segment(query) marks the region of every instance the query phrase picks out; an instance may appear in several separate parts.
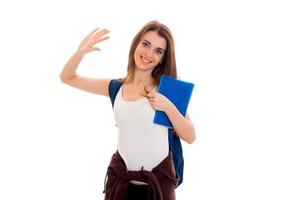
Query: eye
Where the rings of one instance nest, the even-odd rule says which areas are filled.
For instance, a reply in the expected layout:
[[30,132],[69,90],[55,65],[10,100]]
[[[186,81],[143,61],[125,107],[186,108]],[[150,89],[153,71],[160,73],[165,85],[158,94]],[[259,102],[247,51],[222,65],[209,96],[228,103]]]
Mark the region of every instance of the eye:
[[163,54],[163,51],[158,49],[154,51],[156,52],[155,53],[159,54]]
[[149,44],[147,42],[143,41],[142,44],[144,47],[149,47]]

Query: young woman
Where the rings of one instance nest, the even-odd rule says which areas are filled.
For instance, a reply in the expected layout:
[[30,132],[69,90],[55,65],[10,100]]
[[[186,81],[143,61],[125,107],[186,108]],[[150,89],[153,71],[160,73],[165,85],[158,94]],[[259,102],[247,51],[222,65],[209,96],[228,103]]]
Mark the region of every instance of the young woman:
[[[175,187],[177,182],[171,155],[168,145],[168,128],[153,123],[155,110],[164,111],[172,123],[172,124],[177,135],[186,142],[190,144],[195,140],[195,129],[188,115],[182,116],[173,103],[164,96],[156,91],[161,75],[168,75],[176,78],[177,76],[175,55],[173,37],[169,29],[163,24],[157,21],[152,21],[143,26],[133,40],[130,48],[128,65],[126,77],[121,80],[121,86],[116,96],[114,106],[114,114],[119,131],[118,140],[117,151],[113,156],[107,172],[107,179],[105,187],[105,199],[158,199],[171,200],[175,199]],[[101,50],[94,45],[110,38],[106,35],[110,32],[106,29],[100,30],[98,28],[94,30],[83,40],[78,49],[65,65],[60,75],[61,81],[69,85],[85,91],[109,97],[109,89],[112,79],[93,79],[81,76],[76,74],[77,67],[84,55],[90,52]]]

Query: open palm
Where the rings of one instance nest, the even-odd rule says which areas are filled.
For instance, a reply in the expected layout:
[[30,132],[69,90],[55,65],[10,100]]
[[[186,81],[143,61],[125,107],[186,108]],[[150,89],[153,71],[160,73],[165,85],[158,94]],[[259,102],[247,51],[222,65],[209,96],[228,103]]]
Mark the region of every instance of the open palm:
[[110,37],[106,35],[109,33],[109,30],[105,29],[99,30],[99,28],[94,29],[91,33],[87,35],[81,43],[78,50],[79,51],[84,54],[94,51],[100,51],[101,49],[97,47],[93,46],[96,44],[108,39]]

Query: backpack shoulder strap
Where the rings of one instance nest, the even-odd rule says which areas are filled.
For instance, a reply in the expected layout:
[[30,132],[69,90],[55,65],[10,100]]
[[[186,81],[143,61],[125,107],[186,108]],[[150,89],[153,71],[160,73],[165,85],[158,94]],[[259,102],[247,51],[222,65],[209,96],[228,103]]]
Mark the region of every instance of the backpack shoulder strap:
[[117,94],[122,84],[121,79],[112,79],[109,84],[109,95],[112,105],[113,108],[114,106],[114,102]]
[[169,148],[172,153],[173,161],[176,174],[178,181],[176,188],[183,182],[183,178],[184,162],[182,147],[180,139],[173,128],[169,128],[168,132]]

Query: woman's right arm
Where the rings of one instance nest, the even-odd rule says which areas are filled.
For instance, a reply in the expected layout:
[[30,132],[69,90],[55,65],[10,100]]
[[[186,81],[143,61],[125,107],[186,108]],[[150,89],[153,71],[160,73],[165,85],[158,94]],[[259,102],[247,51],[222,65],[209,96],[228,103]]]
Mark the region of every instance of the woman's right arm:
[[76,88],[80,89],[84,91],[93,93],[106,96],[109,96],[108,91],[109,84],[111,79],[96,79],[80,76],[76,74],[77,67],[85,55],[86,54],[93,51],[100,51],[100,49],[93,46],[96,44],[105,40],[109,38],[108,36],[105,36],[109,31],[105,29],[98,31],[98,27],[88,35],[86,37],[82,42],[77,50],[66,63],[61,73],[60,74],[60,78],[62,82]]

